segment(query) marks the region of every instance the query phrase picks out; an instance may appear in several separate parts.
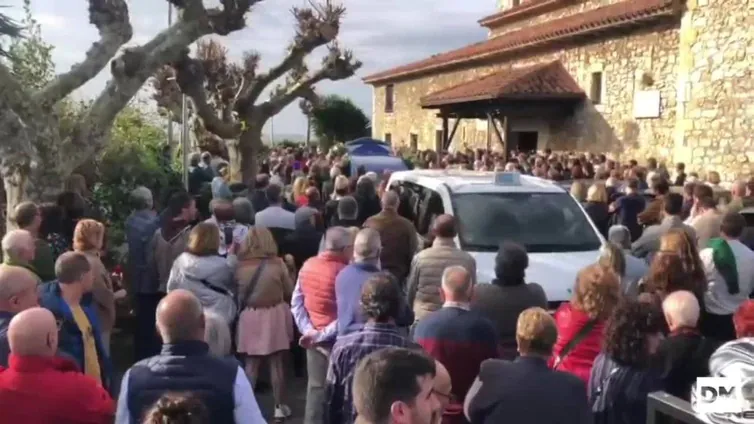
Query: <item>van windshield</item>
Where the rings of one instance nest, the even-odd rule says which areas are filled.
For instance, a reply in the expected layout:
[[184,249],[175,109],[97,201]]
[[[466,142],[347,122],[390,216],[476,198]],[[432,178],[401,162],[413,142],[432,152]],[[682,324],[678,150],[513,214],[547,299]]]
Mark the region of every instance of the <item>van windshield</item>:
[[453,195],[453,209],[459,223],[459,237],[464,250],[493,252],[498,250],[499,245],[507,240],[523,245],[529,253],[576,252],[598,250],[601,245],[601,241],[585,214],[573,198],[566,193],[471,193]]

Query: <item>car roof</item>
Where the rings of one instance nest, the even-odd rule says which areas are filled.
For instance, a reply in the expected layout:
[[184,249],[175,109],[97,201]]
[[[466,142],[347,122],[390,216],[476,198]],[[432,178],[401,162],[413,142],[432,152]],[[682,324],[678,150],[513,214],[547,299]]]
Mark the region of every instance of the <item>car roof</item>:
[[563,193],[567,193],[564,188],[548,180],[526,175],[520,175],[520,184],[514,185],[501,185],[495,184],[495,172],[470,171],[466,170],[413,170],[413,171],[394,172],[391,179],[412,182],[435,190],[444,185],[452,193]]
[[360,166],[364,166],[367,171],[372,171],[381,174],[386,170],[391,171],[402,171],[408,169],[405,163],[401,158],[393,156],[376,156],[372,155],[364,156],[357,155],[350,157],[351,166],[354,171]]

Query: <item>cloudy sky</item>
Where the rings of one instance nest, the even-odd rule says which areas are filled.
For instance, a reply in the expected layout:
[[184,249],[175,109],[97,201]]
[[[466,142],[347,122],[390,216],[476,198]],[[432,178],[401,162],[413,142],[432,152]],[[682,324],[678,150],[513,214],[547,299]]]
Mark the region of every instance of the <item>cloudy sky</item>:
[[[371,116],[371,87],[362,83],[361,78],[375,72],[484,39],[486,32],[475,23],[479,18],[494,12],[496,0],[343,0],[348,8],[340,36],[342,45],[351,49],[364,65],[357,75],[349,80],[318,85],[319,93],[335,93],[349,97]],[[85,51],[97,37],[96,29],[88,23],[87,0],[31,0],[34,13],[41,24],[44,38],[55,46],[54,59],[59,70],[63,71],[84,57]],[[247,49],[261,52],[263,68],[280,61],[292,34],[291,7],[305,4],[308,0],[265,0],[255,8],[249,16],[247,28],[223,39],[233,56],[238,57]],[[167,25],[167,3],[163,0],[128,0],[134,32],[132,43],[142,43],[152,37]],[[274,122],[276,133],[305,134],[306,124],[295,102],[279,115]],[[105,72],[90,82],[76,95],[91,96],[101,89],[109,76]],[[0,0],[1,4],[11,5],[10,15],[20,14],[22,0]],[[211,5],[218,0],[205,0],[206,5]]]

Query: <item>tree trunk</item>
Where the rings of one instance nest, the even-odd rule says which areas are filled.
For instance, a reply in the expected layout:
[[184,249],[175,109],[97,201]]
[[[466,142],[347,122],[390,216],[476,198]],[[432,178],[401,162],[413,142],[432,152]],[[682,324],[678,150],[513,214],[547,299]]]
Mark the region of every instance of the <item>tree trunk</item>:
[[239,141],[234,139],[232,140],[226,140],[225,143],[228,155],[230,171],[230,180],[234,182],[244,182],[242,174],[242,155]]
[[37,203],[51,202],[55,202],[62,189],[64,180],[66,176],[55,174],[51,172],[30,172],[28,168],[24,167],[20,167],[13,170],[3,170],[3,182],[6,198],[6,216],[5,226],[6,231],[15,228],[10,221],[14,210],[19,204],[25,201],[33,201]]
[[241,135],[238,144],[238,151],[240,154],[240,166],[242,177],[242,181],[250,187],[253,187],[259,167],[257,156],[261,149],[262,143],[262,131],[263,125],[250,125]]

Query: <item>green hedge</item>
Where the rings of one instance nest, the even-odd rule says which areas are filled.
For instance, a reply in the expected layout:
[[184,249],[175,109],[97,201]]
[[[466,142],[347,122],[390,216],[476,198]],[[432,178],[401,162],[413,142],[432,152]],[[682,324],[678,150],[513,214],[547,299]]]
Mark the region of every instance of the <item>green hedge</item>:
[[93,192],[94,200],[106,219],[108,227],[108,241],[110,246],[114,248],[125,242],[124,226],[127,218],[131,212],[130,193],[136,187],[142,185],[152,189],[155,200],[159,205],[172,192],[182,188],[182,180],[180,160],[173,160],[166,148],[166,134],[164,129],[150,119],[149,115],[136,108],[126,108],[117,116],[111,135],[111,140],[107,147],[95,160],[95,183]]

